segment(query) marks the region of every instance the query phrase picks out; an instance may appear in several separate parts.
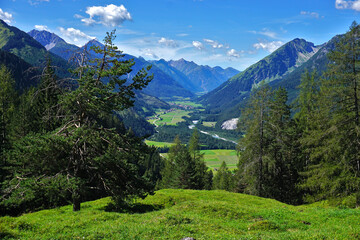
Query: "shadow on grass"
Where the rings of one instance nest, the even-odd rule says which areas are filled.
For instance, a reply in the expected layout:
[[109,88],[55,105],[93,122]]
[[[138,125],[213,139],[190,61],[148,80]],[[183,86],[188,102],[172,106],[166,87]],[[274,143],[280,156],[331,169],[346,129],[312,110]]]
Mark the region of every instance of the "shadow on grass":
[[160,204],[147,204],[137,203],[123,204],[125,203],[120,204],[116,204],[112,202],[105,207],[105,211],[110,212],[127,213],[131,214],[140,213],[144,213],[156,211],[160,210],[165,208],[165,206]]

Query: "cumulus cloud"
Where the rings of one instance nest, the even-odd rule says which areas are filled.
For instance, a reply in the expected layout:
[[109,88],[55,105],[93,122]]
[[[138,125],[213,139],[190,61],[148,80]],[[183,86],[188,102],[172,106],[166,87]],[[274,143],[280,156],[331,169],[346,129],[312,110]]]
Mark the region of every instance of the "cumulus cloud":
[[201,42],[197,41],[193,41],[192,44],[194,47],[200,50],[203,50],[204,48],[203,44]]
[[33,27],[37,30],[42,31],[49,31],[48,27],[45,25],[36,25]]
[[277,38],[277,33],[269,30],[265,28],[263,29],[261,30],[263,31],[250,31],[250,33],[257,34],[269,37],[274,39]]
[[69,40],[73,43],[80,46],[87,42],[87,41],[95,39],[95,37],[90,36],[84,33],[77,29],[72,28],[68,28],[66,29],[62,27],[59,28],[59,29],[63,37]]
[[[117,6],[113,4],[111,4],[104,7],[102,6],[95,6],[87,7],[86,13],[89,15],[89,18],[82,18],[81,21],[88,25],[96,24],[100,24],[113,27],[121,25],[125,20],[131,21],[132,19],[131,15],[130,14],[127,9],[123,5]],[[79,18],[82,16],[77,14],[75,17]]]
[[148,48],[144,49],[141,49],[140,52],[142,52],[143,55],[149,58],[154,59],[159,59],[159,58],[154,52],[154,51]]
[[336,0],[335,3],[335,7],[338,9],[352,9],[356,11],[360,11],[360,0],[351,1],[349,0]]
[[176,41],[171,39],[167,39],[163,37],[159,40],[158,39],[158,43],[165,46],[169,47],[174,48],[178,47],[179,45]]
[[234,49],[229,49],[231,50],[227,51],[227,56],[236,58],[240,58],[240,56],[241,52],[239,52]]
[[282,41],[274,41],[270,42],[264,41],[260,41],[259,43],[255,43],[253,46],[255,49],[260,50],[258,49],[263,49],[271,53],[272,52],[273,52],[284,44]]
[[224,46],[224,45],[219,43],[219,42],[209,39],[204,39],[204,42],[208,43],[208,44],[214,48],[223,48]]
[[305,16],[309,16],[313,18],[318,18],[316,19],[320,18],[320,14],[316,12],[305,11],[301,11],[300,14]]
[[8,24],[10,24],[12,22],[13,18],[12,14],[9,13],[4,11],[0,8],[0,19],[1,19]]

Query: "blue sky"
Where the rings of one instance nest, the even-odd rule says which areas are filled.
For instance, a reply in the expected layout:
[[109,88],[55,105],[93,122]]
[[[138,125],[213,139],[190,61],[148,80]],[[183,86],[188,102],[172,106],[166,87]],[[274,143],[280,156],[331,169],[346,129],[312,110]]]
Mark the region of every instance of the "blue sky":
[[68,42],[81,46],[92,38],[96,38],[101,41],[104,37],[106,32],[115,29],[117,34],[116,45],[125,52],[137,56],[142,56],[146,59],[158,59],[163,58],[167,60],[183,58],[203,65],[231,67],[242,70],[264,57],[283,44],[295,38],[303,38],[318,45],[324,43],[337,34],[345,33],[354,20],[360,22],[360,0],[225,0],[127,0],[115,1],[99,0],[95,1],[89,0],[2,0],[0,7],[0,18],[26,32],[35,28],[40,29],[46,29],[57,34]]

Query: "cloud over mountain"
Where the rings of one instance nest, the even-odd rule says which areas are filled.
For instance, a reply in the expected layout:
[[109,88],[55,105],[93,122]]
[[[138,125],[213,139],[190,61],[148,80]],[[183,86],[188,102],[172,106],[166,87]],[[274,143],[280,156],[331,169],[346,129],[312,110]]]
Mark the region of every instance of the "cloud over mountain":
[[13,18],[12,14],[4,11],[0,8],[0,19],[1,19],[8,24],[10,24],[12,22]]

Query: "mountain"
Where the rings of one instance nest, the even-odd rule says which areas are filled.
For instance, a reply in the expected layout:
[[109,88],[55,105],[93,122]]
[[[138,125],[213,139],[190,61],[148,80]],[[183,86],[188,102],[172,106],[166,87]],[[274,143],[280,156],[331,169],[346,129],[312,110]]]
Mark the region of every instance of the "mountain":
[[[149,73],[154,75],[154,78],[151,82],[143,91],[143,92],[156,97],[167,98],[173,98],[174,96],[187,97],[194,97],[194,94],[185,88],[170,76],[162,71],[159,67],[153,66]],[[33,30],[28,33],[31,36],[45,47],[51,52],[58,55],[67,61],[71,57],[73,52],[80,50],[81,48],[71,44],[66,43],[64,40],[55,34],[45,31],[41,31]],[[124,54],[124,59],[134,59],[135,63],[132,73],[128,74],[128,79],[131,79],[141,69],[151,64],[141,57],[137,58],[133,56],[128,54]],[[88,42],[83,48],[86,46],[88,50],[93,46],[98,46],[102,47],[104,45],[95,39]],[[92,57],[101,57],[92,51],[90,51]]]
[[36,84],[37,82],[36,76],[40,75],[39,71],[35,70],[36,69],[30,70],[33,67],[28,63],[26,62],[22,59],[11,53],[4,51],[0,49],[0,66],[5,65],[8,70],[10,70],[11,74],[15,81],[15,88],[21,92],[24,89]]
[[321,46],[316,46],[312,43],[306,41],[302,39],[294,39],[281,47],[268,56],[256,63],[252,65],[244,71],[236,75],[209,93],[199,98],[199,101],[210,108],[214,112],[218,112],[236,105],[243,100],[245,94],[249,92],[261,82],[269,83],[273,81],[278,80],[289,74],[306,62],[318,52]]
[[17,56],[25,61],[31,65],[37,67],[42,66],[48,57],[51,59],[53,65],[57,66],[57,74],[60,76],[68,76],[68,72],[67,70],[70,66],[65,60],[58,56],[54,54],[47,51],[46,48],[26,33],[13,26],[10,26],[4,22],[5,21],[0,20],[0,48],[4,51],[9,52]]
[[228,68],[224,69],[218,66],[213,68],[208,66],[199,65],[191,61],[187,61],[183,59],[167,61],[162,59],[158,61],[152,61],[152,63],[159,67],[162,70],[167,73],[175,79],[186,88],[194,92],[208,92],[212,90],[220,85],[230,78],[239,73],[239,71],[233,68]]
[[79,51],[79,47],[75,46],[76,45],[69,44],[64,40],[55,34],[47,31],[43,31],[33,30],[27,33],[29,35],[44,46],[47,50],[63,58],[63,59],[68,60],[78,49]]
[[196,86],[186,75],[177,69],[169,65],[169,62],[168,62],[163,59],[161,59],[157,61],[150,61],[150,63],[162,70],[165,73],[170,76],[185,88],[192,92],[199,92],[203,90],[199,87],[201,86]]
[[[311,57],[309,59],[303,58],[304,62],[300,65],[295,67],[292,71],[286,73],[281,76],[274,78],[269,83],[270,86],[275,89],[279,87],[284,87],[288,91],[289,103],[294,101],[298,94],[298,85],[300,84],[301,76],[306,70],[312,71],[315,69],[320,76],[326,69],[329,62],[327,55],[330,51],[334,49],[336,43],[341,36],[336,36],[326,43],[319,46],[315,47],[316,53],[307,55]],[[227,87],[224,83],[223,90],[218,90],[227,97],[229,94],[233,94],[231,99],[227,104],[226,102],[216,107],[210,107],[216,104],[212,104],[207,110],[208,115],[207,117],[218,121],[219,127],[224,121],[241,116],[240,115],[240,109],[245,105],[247,100],[250,97],[251,91],[243,91],[237,94],[238,96],[231,92],[231,87]],[[233,80],[231,78],[227,84],[231,85]],[[265,58],[269,59],[271,55]],[[222,99],[218,99],[218,101],[222,101]]]
[[[141,90],[146,94],[161,98],[173,98],[177,96],[186,98],[190,97],[194,97],[193,93],[186,89],[170,76],[164,72],[156,66],[154,64],[148,74],[153,74],[154,78],[148,85],[145,89]],[[151,64],[141,57],[138,58],[128,54],[124,54],[123,59],[127,60],[129,59],[133,59],[135,63],[132,69],[132,72],[127,76],[130,81],[133,78],[137,72]],[[104,46],[96,40],[91,40],[85,45],[89,48],[92,46]]]

